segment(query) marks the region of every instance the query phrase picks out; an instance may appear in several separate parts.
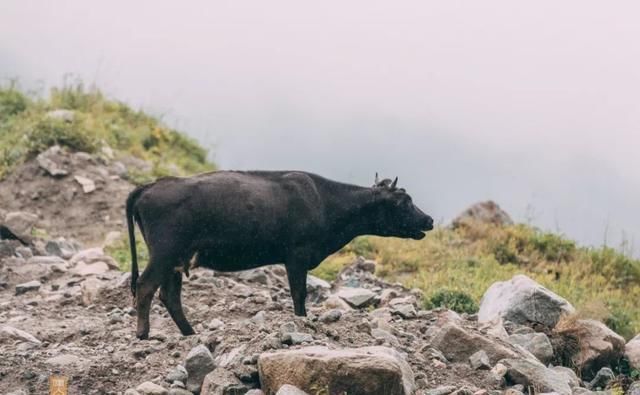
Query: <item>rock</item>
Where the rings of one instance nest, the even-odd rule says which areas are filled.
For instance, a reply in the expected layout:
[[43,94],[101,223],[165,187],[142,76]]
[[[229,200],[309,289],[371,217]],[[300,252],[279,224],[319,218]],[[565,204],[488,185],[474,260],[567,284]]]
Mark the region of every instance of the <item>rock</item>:
[[481,350],[476,352],[469,357],[469,363],[473,370],[488,370],[492,367],[487,354],[484,350]]
[[307,392],[303,391],[296,387],[288,384],[283,384],[277,392],[276,395],[309,395]]
[[251,389],[253,390],[249,390],[245,395],[265,395],[265,394],[262,390],[258,389]]
[[622,357],[625,349],[625,342],[623,338],[614,332],[601,322],[587,319],[588,320],[573,320],[564,325],[560,328],[556,328],[557,332],[562,335],[575,337],[578,341],[579,349],[572,359],[574,365],[581,373],[581,377],[586,380],[591,380],[601,368],[617,364],[618,360]]
[[100,293],[103,287],[103,282],[95,278],[89,278],[81,283],[80,292],[82,304],[85,306],[93,305],[97,300],[98,302]]
[[117,262],[115,262],[111,256],[105,255],[103,249],[98,247],[78,251],[70,260],[68,264],[74,266],[82,262],[88,265],[93,263],[100,262],[104,263],[111,269],[117,270],[119,268]]
[[223,329],[225,326],[224,322],[219,319],[215,318],[211,320],[207,326],[208,326],[208,328],[212,330]]
[[214,370],[215,366],[214,360],[209,350],[203,345],[198,345],[189,352],[185,361],[185,367],[188,373],[188,378],[186,384],[188,390],[194,393],[199,393],[205,376],[210,372]]
[[526,351],[517,350],[509,345],[497,339],[491,339],[485,336],[466,330],[454,323],[448,323],[438,329],[437,327],[431,338],[431,345],[443,353],[447,360],[454,362],[467,362],[472,355],[481,350],[485,351],[489,359],[489,363],[492,365],[504,358],[526,358],[530,356]]
[[86,276],[102,274],[106,273],[110,270],[109,266],[104,262],[96,262],[89,264],[87,264],[81,261],[70,271],[77,275],[82,276]]
[[103,249],[104,248],[109,247],[115,245],[121,240],[122,236],[122,232],[118,231],[109,231],[106,235],[102,244]]
[[319,320],[324,323],[331,323],[336,322],[340,319],[342,315],[342,311],[338,309],[332,309],[320,315]]
[[282,343],[290,345],[296,345],[301,344],[307,342],[312,342],[313,340],[312,335],[305,333],[293,332],[289,332],[282,335]]
[[48,254],[58,257],[62,258],[67,259],[71,258],[74,254],[78,252],[77,246],[73,243],[63,238],[58,238],[58,239],[46,241],[45,250]]
[[6,338],[37,344],[41,344],[41,341],[36,338],[32,335],[27,332],[11,326],[7,325],[3,325],[0,329],[0,340]]
[[34,214],[22,211],[18,211],[16,212],[11,212],[7,214],[4,220],[4,226],[17,236],[31,235],[33,227],[36,223],[38,221],[38,217]]
[[571,388],[578,387],[580,386],[582,382],[581,381],[573,370],[567,367],[561,366],[553,366],[555,367],[551,367],[551,369],[564,376],[565,376],[567,382]]
[[378,328],[374,328],[371,330],[371,334],[373,338],[380,340],[384,342],[385,341],[390,345],[396,347],[398,347],[400,344],[396,336],[395,336],[389,332],[383,329]]
[[45,115],[46,118],[58,120],[66,122],[73,122],[75,117],[75,114],[73,110],[63,109],[55,109],[57,110],[52,110],[47,112]]
[[530,352],[545,365],[552,361],[554,354],[554,350],[548,337],[543,333],[532,333],[530,334],[514,334],[508,337],[508,341],[512,344],[518,345]]
[[33,256],[27,260],[27,264],[34,265],[46,265],[65,264],[65,262],[61,257],[57,256]]
[[90,193],[96,190],[96,186],[95,181],[94,183],[92,179],[86,177],[80,176],[73,176],[74,180],[82,187],[82,191],[85,193]]
[[202,384],[202,388],[201,395],[244,395],[248,390],[232,372],[224,368],[217,368],[206,375]]
[[341,310],[346,311],[352,310],[352,307],[346,302],[342,299],[336,295],[330,295],[324,302],[324,307],[330,309],[337,309]]
[[238,278],[245,281],[267,285],[269,284],[269,279],[267,275],[263,269],[260,268],[256,269],[243,271],[238,274]]
[[193,393],[185,389],[181,388],[170,388],[168,394],[169,395],[193,395]]
[[175,381],[179,381],[183,383],[187,381],[188,374],[186,369],[181,365],[178,365],[168,373],[165,379],[166,381],[170,383],[174,383]]
[[553,328],[562,315],[574,313],[575,309],[570,303],[524,275],[516,275],[510,281],[497,282],[491,285],[481,300],[478,315],[478,322],[487,322],[497,319],[502,319],[520,324],[540,323],[549,328]]
[[632,383],[627,390],[627,395],[640,395],[640,381],[635,381],[637,382]]
[[567,382],[565,376],[551,369],[547,368],[539,362],[534,360],[518,359],[506,359],[499,362],[507,367],[507,371],[505,377],[508,383],[525,385],[525,387],[532,386],[539,392],[556,392],[562,395],[571,395],[572,391]]
[[625,345],[625,356],[628,358],[631,368],[640,371],[640,334],[638,334]]
[[611,380],[615,379],[615,374],[609,367],[604,367],[599,370],[594,378],[590,382],[588,387],[591,389],[604,389]]
[[150,381],[146,381],[136,387],[136,390],[142,395],[168,395],[168,391],[165,388]]
[[336,295],[342,299],[346,302],[351,306],[357,308],[365,307],[371,303],[374,299],[376,295],[371,291],[367,289],[363,288],[352,288],[344,287],[339,289]]
[[266,393],[272,393],[285,384],[291,384],[305,391],[313,393],[314,389],[323,388],[329,393],[340,393],[345,392],[351,395],[408,395],[413,393],[414,385],[414,376],[409,366],[396,350],[384,347],[370,347],[332,350],[325,347],[314,346],[295,350],[276,351],[261,354],[258,361],[259,374],[262,388]]
[[52,365],[61,366],[67,366],[71,365],[78,366],[84,366],[87,362],[85,359],[72,354],[60,354],[45,360],[45,363]]
[[433,389],[426,391],[426,395],[446,395],[450,394],[455,391],[458,388],[454,386],[441,386],[434,389]]
[[54,145],[43,152],[37,155],[36,160],[39,166],[43,169],[50,175],[54,177],[60,177],[68,175],[69,173],[67,166],[64,162],[64,159],[61,154],[61,150],[60,146]]
[[13,256],[16,255],[17,250],[17,246],[18,246],[16,242],[8,240],[0,240],[0,259]]
[[413,304],[396,304],[391,307],[391,313],[399,316],[405,319],[411,319],[417,317],[417,312]]
[[28,282],[16,285],[15,291],[15,295],[20,295],[30,291],[35,291],[39,290],[42,284],[38,281],[37,280],[33,280]]
[[487,201],[474,204],[457,216],[452,222],[452,226],[454,229],[470,224],[468,223],[477,222],[487,224],[499,225],[500,226],[513,224],[513,222],[509,215],[503,210],[493,201]]
[[326,299],[329,292],[332,286],[326,281],[312,275],[308,274],[307,277],[307,300],[313,303],[317,303],[322,301]]

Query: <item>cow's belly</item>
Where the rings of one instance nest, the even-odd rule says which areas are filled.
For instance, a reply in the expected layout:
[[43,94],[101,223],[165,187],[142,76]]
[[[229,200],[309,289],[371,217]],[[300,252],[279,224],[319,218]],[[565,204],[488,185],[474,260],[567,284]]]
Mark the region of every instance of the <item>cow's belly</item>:
[[237,271],[250,269],[272,264],[283,263],[284,259],[282,255],[276,248],[272,247],[259,248],[246,246],[218,246],[220,247],[205,248],[198,250],[195,257],[195,263],[196,267],[204,267],[219,271]]

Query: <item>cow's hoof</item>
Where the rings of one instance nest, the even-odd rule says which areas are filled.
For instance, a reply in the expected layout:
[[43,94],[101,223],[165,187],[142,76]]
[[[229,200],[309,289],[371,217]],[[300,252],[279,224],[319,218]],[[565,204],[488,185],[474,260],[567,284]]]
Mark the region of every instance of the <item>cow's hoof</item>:
[[143,340],[148,340],[149,336],[148,332],[146,333],[137,333],[136,336],[138,339]]
[[183,331],[181,331],[183,336],[191,336],[196,334],[196,332],[191,328],[188,329]]

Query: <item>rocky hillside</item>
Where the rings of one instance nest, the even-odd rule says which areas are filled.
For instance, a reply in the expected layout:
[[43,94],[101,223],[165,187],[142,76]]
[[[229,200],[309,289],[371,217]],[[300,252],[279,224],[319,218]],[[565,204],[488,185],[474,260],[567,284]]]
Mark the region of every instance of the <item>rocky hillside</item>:
[[[123,238],[123,200],[141,174],[152,176],[160,172],[157,160],[165,155],[151,150],[138,156],[125,145],[115,148],[105,140],[84,150],[60,138],[34,151],[25,151],[5,169],[0,188],[0,394],[48,394],[50,375],[67,377],[70,394],[188,394],[433,395],[554,393],[565,394],[607,393],[640,395],[640,341],[637,324],[638,262],[608,249],[584,249],[561,237],[516,224],[492,202],[470,208],[450,226],[437,229],[421,242],[371,238],[359,238],[326,262],[309,277],[308,318],[294,317],[284,268],[278,265],[229,275],[196,269],[184,281],[182,301],[198,335],[183,337],[157,298],[152,307],[150,340],[141,341],[135,338],[135,312],[129,289],[128,256]],[[103,122],[106,118],[84,94],[68,97],[64,112],[43,103],[26,103],[22,111],[7,113],[6,97],[0,101],[0,127],[13,133],[34,117],[63,117],[54,123],[70,134],[77,117]],[[588,308],[600,300],[605,313],[598,315]]]

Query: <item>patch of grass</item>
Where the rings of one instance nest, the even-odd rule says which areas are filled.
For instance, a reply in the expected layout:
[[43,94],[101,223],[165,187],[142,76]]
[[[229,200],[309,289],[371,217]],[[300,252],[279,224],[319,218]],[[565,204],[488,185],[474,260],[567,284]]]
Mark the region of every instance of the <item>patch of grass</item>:
[[350,253],[343,253],[339,254],[336,254],[326,259],[323,263],[309,273],[326,281],[332,281],[336,279],[338,274],[344,267],[349,265],[355,260],[356,256]]
[[[165,175],[185,175],[214,170],[216,166],[208,160],[208,152],[193,139],[165,125],[157,118],[132,108],[121,102],[107,98],[97,88],[87,88],[80,81],[52,89],[47,97],[30,97],[19,90],[15,83],[0,87],[0,179],[10,172],[12,168],[55,144],[67,147],[74,151],[97,152],[105,145],[115,150],[116,156],[129,155],[151,162],[151,172],[132,175],[128,178],[135,182],[144,182]],[[58,119],[47,114],[53,110],[68,110],[73,112],[70,119]]]
[[425,300],[425,308],[430,309],[438,307],[444,307],[459,313],[467,313],[472,314],[478,312],[478,305],[474,299],[468,294],[462,291],[458,290],[441,289],[433,293],[430,298]]
[[[126,232],[115,242],[105,248],[105,253],[113,257],[119,265],[119,269],[126,272],[131,270],[131,259],[128,235]],[[136,229],[136,239],[137,259],[139,270],[145,267],[149,258],[148,249],[140,232]]]

